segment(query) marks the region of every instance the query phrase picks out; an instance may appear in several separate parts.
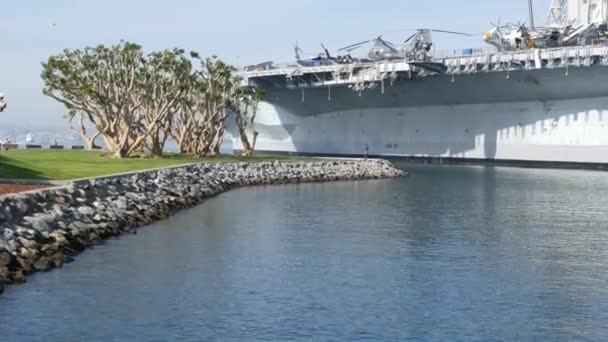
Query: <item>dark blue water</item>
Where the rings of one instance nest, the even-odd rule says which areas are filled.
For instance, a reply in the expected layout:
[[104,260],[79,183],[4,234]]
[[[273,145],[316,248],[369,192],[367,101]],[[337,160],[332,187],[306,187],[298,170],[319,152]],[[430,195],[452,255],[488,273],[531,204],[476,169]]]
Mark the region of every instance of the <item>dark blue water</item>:
[[33,276],[26,286],[11,287],[0,298],[0,339],[11,341],[165,341],[169,340],[204,341],[415,341],[608,340],[608,173],[577,171],[406,165],[413,172],[409,180],[395,180],[253,188],[229,192],[166,221],[140,230],[138,235],[115,240],[87,252],[61,270]]

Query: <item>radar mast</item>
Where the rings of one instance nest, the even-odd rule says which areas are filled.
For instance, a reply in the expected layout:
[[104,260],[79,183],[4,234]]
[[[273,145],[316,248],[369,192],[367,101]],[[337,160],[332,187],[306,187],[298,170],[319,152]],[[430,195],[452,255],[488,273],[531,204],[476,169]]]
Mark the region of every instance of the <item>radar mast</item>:
[[547,27],[557,27],[559,28],[567,26],[569,24],[568,11],[568,0],[553,0],[547,17]]

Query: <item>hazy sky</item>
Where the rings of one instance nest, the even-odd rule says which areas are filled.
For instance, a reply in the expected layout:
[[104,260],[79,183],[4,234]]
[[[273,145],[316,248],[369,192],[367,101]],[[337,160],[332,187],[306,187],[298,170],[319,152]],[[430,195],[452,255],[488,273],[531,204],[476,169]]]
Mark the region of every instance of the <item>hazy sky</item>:
[[[6,95],[9,102],[9,109],[0,116],[0,126],[49,124],[63,126],[64,108],[41,94],[40,63],[65,48],[79,48],[101,43],[111,44],[123,39],[142,44],[146,50],[180,47],[198,51],[205,55],[216,54],[230,62],[241,65],[271,60],[288,62],[293,59],[292,45],[296,40],[305,51],[318,52],[322,40],[331,50],[381,34],[397,43],[412,33],[407,29],[428,28],[454,30],[477,34],[471,38],[448,35],[433,35],[438,49],[448,49],[484,46],[480,35],[502,16],[502,21],[528,21],[527,0],[348,0],[219,0],[215,1],[189,0],[1,0],[0,15],[0,91]],[[536,22],[544,23],[550,0],[535,0]]]

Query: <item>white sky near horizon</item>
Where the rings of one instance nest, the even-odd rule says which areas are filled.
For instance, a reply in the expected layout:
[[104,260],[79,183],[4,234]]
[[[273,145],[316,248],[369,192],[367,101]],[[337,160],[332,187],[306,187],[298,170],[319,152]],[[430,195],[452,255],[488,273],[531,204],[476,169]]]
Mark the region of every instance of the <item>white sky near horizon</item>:
[[[528,1],[524,0],[437,0],[433,1],[387,0],[366,1],[360,0],[225,0],[219,1],[171,0],[0,0],[0,92],[6,95],[9,107],[0,117],[0,127],[15,126],[48,126],[65,127],[64,110],[60,104],[42,95],[41,62],[66,48],[79,48],[100,44],[114,44],[122,39],[142,44],[147,51],[175,47],[198,51],[204,56],[215,54],[231,63],[243,65],[272,60],[282,62],[293,61],[293,44],[296,40],[306,52],[319,52],[321,41],[332,50],[382,34],[395,43],[402,41],[417,28],[431,28],[473,33],[471,38],[449,35],[433,35],[437,49],[474,48],[484,46],[480,36],[501,16],[503,22],[528,21]],[[550,0],[535,0],[535,18],[538,25],[544,23]]]

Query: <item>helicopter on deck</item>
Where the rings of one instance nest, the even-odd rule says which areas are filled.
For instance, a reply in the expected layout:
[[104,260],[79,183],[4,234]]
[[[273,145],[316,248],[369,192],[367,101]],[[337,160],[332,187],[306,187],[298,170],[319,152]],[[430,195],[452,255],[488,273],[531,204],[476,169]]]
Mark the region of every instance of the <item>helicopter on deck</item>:
[[333,61],[338,64],[350,64],[354,62],[369,62],[369,60],[365,59],[356,58],[352,57],[351,52],[356,49],[358,49],[358,47],[354,47],[349,49],[342,49],[339,51],[347,51],[347,54],[345,55],[332,56],[329,51],[324,45],[322,42],[321,45],[324,51],[327,58]]
[[358,47],[353,48],[348,50],[348,54],[344,55],[333,56],[325,46],[322,42],[321,45],[323,52],[319,53],[315,57],[307,59],[302,59],[301,56],[304,53],[300,47],[296,44],[294,44],[294,48],[296,61],[300,66],[308,67],[321,66],[331,65],[346,64],[350,64],[356,62],[364,62],[368,60],[361,60],[363,59],[353,58],[350,53],[350,52]]
[[371,61],[385,60],[398,59],[402,59],[403,57],[401,53],[394,45],[394,44],[383,39],[382,40],[382,36],[377,36],[379,37],[349,45],[338,50],[339,51],[351,51],[364,45],[373,42],[372,46],[368,53],[368,56]]
[[337,63],[321,53],[317,54],[317,56],[309,59],[304,59],[300,56],[305,52],[296,44],[294,44],[294,49],[296,61],[300,66],[309,67],[314,67],[323,66],[334,65]]
[[432,36],[432,32],[452,34],[467,36],[471,36],[470,34],[452,31],[432,29],[417,29],[416,32],[407,38],[402,45],[398,46],[382,38],[382,36],[350,45],[337,51],[341,51],[359,47],[369,43],[374,43],[368,52],[368,56],[371,61],[404,60],[422,62],[427,62],[431,60],[431,49],[433,45]]
[[431,50],[433,46],[432,36],[432,32],[471,36],[470,34],[458,32],[432,29],[417,29],[415,33],[408,37],[401,45],[397,46],[389,41],[385,40],[381,36],[344,47],[337,51],[351,50],[362,46],[369,43],[373,43],[368,53],[369,61],[376,62],[396,60],[403,60],[412,66],[418,67],[431,72],[440,73],[444,73],[448,68],[442,63],[433,61]]
[[[432,61],[431,50],[433,44],[431,32],[471,36],[470,34],[452,31],[429,29],[417,29],[416,32],[406,39],[402,45],[398,46],[384,39],[380,36],[367,40],[346,46],[337,50],[339,52],[346,51],[347,55],[332,56],[328,49],[321,43],[323,52],[316,54],[314,58],[304,59],[301,56],[305,53],[296,43],[294,46],[295,57],[298,65],[306,67],[314,67],[347,64],[351,64],[357,62],[367,63],[372,62],[396,60],[405,60],[411,64],[416,63],[423,68],[438,72],[444,71],[444,67],[438,63]],[[367,54],[367,58],[355,58],[351,56],[351,52],[369,43],[373,43]]]

